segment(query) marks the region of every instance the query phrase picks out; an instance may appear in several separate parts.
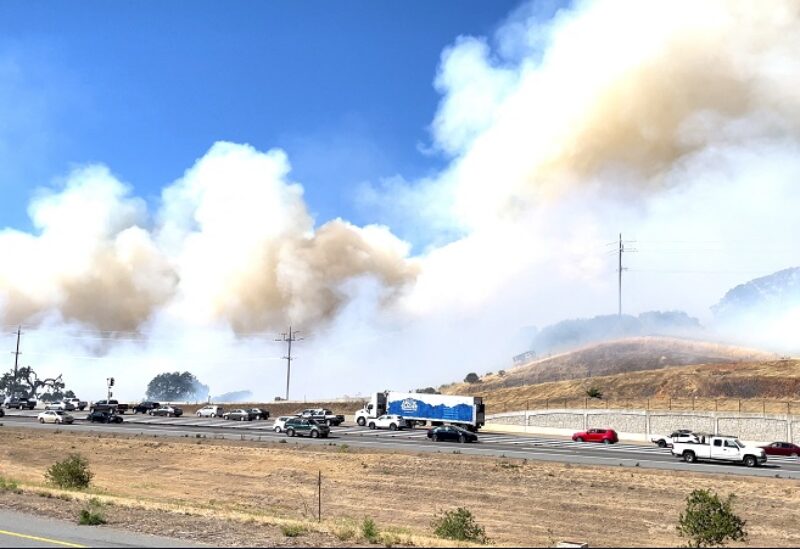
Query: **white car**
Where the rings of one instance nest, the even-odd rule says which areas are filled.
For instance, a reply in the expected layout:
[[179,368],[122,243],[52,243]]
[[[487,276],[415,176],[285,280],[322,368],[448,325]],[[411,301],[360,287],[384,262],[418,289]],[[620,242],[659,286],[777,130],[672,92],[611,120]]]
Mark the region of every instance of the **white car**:
[[38,414],[38,421],[42,423],[69,424],[73,423],[74,419],[71,415],[59,410],[47,410]]
[[54,410],[71,411],[75,410],[75,405],[68,401],[58,401],[56,402],[52,402],[45,405],[45,410]]
[[397,415],[385,414],[375,419],[369,420],[368,427],[371,429],[387,428],[394,431],[400,429],[407,428],[408,424],[402,416]]
[[280,433],[285,429],[285,424],[287,420],[297,417],[295,416],[280,416],[274,420],[273,431]]
[[699,436],[691,430],[685,429],[681,429],[676,431],[675,431],[668,436],[656,436],[651,438],[651,441],[656,444],[661,448],[673,447],[674,443],[695,443],[699,442]]
[[196,415],[198,417],[222,417],[224,410],[221,406],[213,405],[208,405],[197,410]]

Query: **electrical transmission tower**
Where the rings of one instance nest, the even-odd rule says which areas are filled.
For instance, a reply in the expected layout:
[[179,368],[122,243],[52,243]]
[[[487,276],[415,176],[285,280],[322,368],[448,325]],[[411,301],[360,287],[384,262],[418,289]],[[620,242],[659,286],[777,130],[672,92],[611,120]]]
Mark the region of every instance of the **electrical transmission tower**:
[[283,357],[287,362],[287,374],[286,387],[285,400],[289,400],[290,375],[292,356],[292,342],[302,340],[305,338],[297,337],[300,332],[296,331],[293,331],[290,324],[288,333],[282,333],[280,338],[276,338],[275,341],[281,341],[286,342],[288,347],[287,351],[287,355]]

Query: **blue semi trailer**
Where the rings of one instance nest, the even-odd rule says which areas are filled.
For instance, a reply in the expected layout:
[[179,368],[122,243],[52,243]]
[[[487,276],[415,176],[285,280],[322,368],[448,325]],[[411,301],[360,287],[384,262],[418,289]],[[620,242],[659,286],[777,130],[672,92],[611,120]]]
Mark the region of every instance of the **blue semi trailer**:
[[369,419],[374,419],[384,414],[394,414],[402,416],[412,426],[429,424],[433,425],[452,424],[461,426],[476,432],[485,422],[485,408],[481,397],[416,393],[387,392],[373,393],[369,403],[355,414],[355,420],[361,426],[365,425]]

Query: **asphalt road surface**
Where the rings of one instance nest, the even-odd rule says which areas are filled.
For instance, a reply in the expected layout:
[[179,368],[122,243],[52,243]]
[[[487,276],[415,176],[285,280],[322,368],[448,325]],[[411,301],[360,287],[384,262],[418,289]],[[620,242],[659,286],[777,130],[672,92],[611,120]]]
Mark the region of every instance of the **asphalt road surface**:
[[80,526],[74,523],[22,513],[16,511],[0,509],[0,547],[7,548],[58,548],[101,547],[201,547],[201,545],[177,539],[135,533],[102,526]]
[[54,429],[99,432],[109,432],[158,436],[197,438],[202,437],[235,440],[273,441],[286,440],[290,443],[327,444],[333,443],[391,451],[396,450],[423,452],[457,452],[464,455],[479,455],[578,464],[615,466],[739,475],[800,479],[800,459],[770,456],[766,466],[749,468],[738,464],[714,463],[686,463],[671,454],[669,449],[661,449],[654,445],[621,443],[612,445],[573,442],[567,438],[533,436],[519,434],[479,433],[480,442],[474,444],[434,443],[427,438],[425,428],[398,431],[374,430],[357,426],[332,427],[330,438],[313,439],[306,437],[288,438],[285,434],[273,432],[271,420],[243,422],[191,416],[175,418],[127,414],[122,424],[95,424],[84,421],[85,413],[75,412],[76,423],[68,425],[39,424],[34,411],[10,412],[0,421],[9,426],[50,430]]

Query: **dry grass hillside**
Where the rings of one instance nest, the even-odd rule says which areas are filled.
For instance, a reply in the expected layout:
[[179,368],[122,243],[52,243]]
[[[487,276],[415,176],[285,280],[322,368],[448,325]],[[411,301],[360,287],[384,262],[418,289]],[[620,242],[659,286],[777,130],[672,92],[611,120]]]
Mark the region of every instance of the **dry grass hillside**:
[[777,358],[774,354],[746,348],[702,341],[663,337],[638,337],[595,344],[573,351],[539,359],[507,371],[502,376],[498,373],[484,376],[478,384],[457,383],[442,387],[442,392],[454,394],[467,392],[471,394],[556,381],[569,380],[698,364],[721,364],[759,361]]
[[[792,413],[800,413],[800,359],[789,359],[719,364],[705,364],[666,368],[505,388],[487,388],[474,384],[467,393],[484,397],[488,412],[553,407],[635,407],[684,408],[696,406],[705,409],[740,409],[744,411],[761,411],[785,413],[790,405]],[[594,387],[602,393],[602,399],[587,399],[587,391]]]

